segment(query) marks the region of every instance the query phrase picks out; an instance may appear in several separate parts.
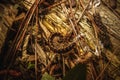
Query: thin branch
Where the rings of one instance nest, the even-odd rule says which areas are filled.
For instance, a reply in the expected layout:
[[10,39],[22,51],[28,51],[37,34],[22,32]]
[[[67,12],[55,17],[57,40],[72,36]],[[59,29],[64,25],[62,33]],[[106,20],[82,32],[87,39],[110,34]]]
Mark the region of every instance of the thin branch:
[[[5,61],[4,62],[6,63],[8,58],[8,60],[11,59],[10,62],[9,67],[8,65],[8,69],[12,64],[12,63],[14,60],[14,58],[18,49],[19,49],[24,37],[29,23],[38,5],[38,2],[36,5],[36,2],[35,2],[27,13],[25,17],[20,26],[18,31],[12,44],[12,47],[9,49],[8,54],[6,57]],[[41,4],[43,0],[39,0],[39,1]]]

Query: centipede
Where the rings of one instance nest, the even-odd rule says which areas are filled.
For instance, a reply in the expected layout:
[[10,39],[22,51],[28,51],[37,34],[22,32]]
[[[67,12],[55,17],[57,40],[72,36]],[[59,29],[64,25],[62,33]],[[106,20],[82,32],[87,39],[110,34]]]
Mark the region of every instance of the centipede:
[[53,33],[50,37],[48,41],[49,42],[49,46],[52,51],[56,53],[60,53],[60,54],[69,52],[70,51],[75,47],[75,43],[72,43],[72,40],[69,40],[72,38],[72,34],[71,32],[69,36],[64,36],[60,33],[56,32],[57,33]]
[[111,50],[112,46],[112,43],[111,43],[109,35],[108,36],[109,33],[106,26],[104,25],[101,19],[101,17],[99,13],[97,13],[94,15],[94,19],[96,20],[94,20],[96,24],[97,25],[99,30],[98,37],[104,46],[105,48],[109,49],[110,48]]

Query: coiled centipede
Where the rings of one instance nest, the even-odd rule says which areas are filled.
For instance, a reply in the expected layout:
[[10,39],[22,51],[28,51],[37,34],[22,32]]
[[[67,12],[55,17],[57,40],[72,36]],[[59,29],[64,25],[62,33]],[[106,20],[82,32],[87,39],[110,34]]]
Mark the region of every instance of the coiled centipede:
[[[71,39],[72,34],[71,32],[70,36],[64,36],[60,33],[56,32],[57,33],[53,33],[50,37],[48,41],[49,42],[49,46],[52,51],[56,53],[65,53],[73,49],[75,45],[75,43],[73,43],[68,39]],[[56,39],[57,37],[57,41]]]

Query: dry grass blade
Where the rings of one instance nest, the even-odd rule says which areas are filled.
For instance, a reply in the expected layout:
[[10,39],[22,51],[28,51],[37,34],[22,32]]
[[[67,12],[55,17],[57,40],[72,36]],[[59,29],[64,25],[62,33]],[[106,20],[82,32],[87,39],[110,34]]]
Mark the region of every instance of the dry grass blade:
[[50,35],[50,31],[46,28],[48,27],[46,27],[42,24],[42,20],[39,20],[39,23],[40,29],[41,27],[43,31],[45,36],[46,36],[47,39]]
[[37,42],[35,46],[32,47],[36,48],[36,53],[37,53],[39,58],[42,64],[43,62],[46,67],[46,57],[45,53],[42,49],[40,45],[39,45]]
[[25,39],[23,43],[24,44],[22,48],[22,60],[26,59],[28,57],[27,52],[27,48],[30,37],[30,35],[26,35]]
[[[85,8],[84,6],[84,9],[82,13],[78,18],[77,23],[81,20],[84,15],[86,11],[90,5],[91,0],[89,0],[88,4],[87,4]],[[83,3],[81,2],[80,2],[81,4]],[[80,0],[80,1],[81,1],[82,0]],[[83,6],[83,5],[82,4],[82,6]]]
[[[35,68],[36,80],[38,80],[38,66],[37,68],[38,63],[37,58],[38,60],[38,55],[36,49],[37,41],[38,29],[39,24],[38,15],[38,5],[36,8],[36,25],[37,29],[34,31],[36,31],[35,40]],[[40,3],[38,1],[38,0],[36,0],[36,4]]]

